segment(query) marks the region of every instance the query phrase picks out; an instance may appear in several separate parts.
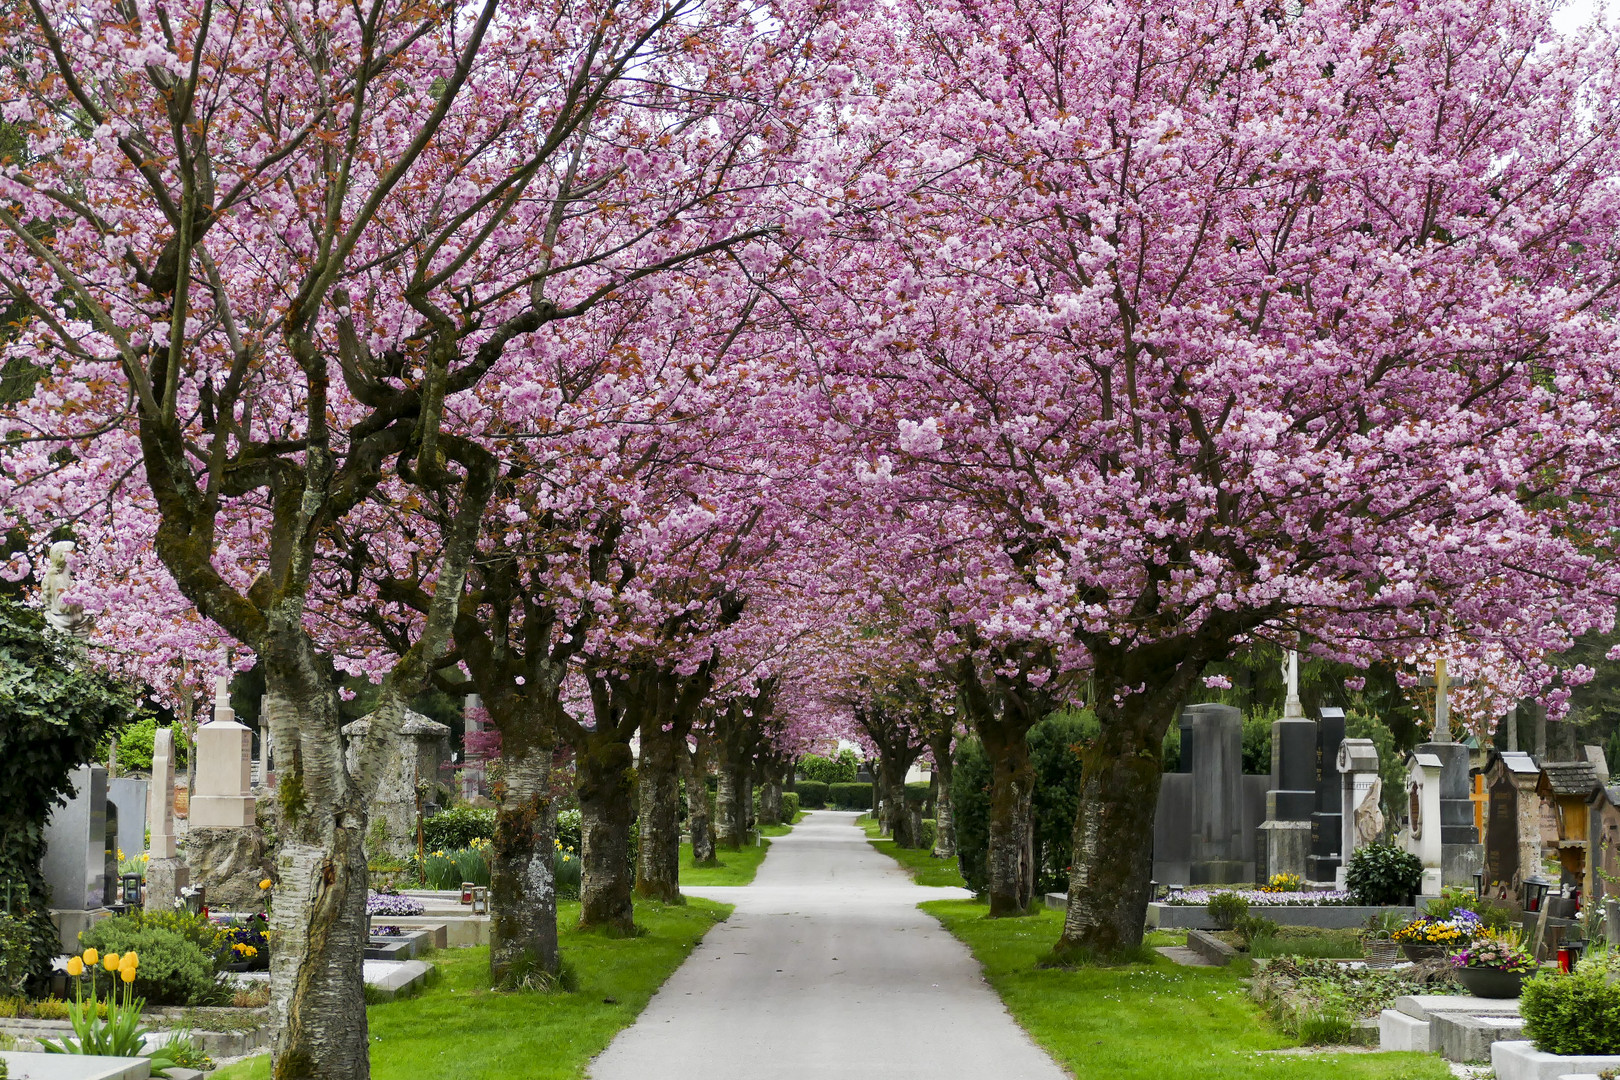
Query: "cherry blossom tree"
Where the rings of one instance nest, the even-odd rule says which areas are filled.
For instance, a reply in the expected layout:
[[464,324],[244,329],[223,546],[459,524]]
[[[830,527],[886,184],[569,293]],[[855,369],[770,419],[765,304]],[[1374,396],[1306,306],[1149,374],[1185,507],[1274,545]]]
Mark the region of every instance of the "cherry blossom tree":
[[829,203],[859,202],[865,225],[807,223],[817,247],[800,280],[822,298],[810,321],[827,351],[828,420],[847,435],[850,481],[892,512],[871,516],[871,540],[889,552],[885,594],[917,597],[915,623],[938,619],[961,668],[965,715],[1028,720],[1089,690],[1102,733],[1086,752],[1062,953],[1113,952],[1141,940],[1163,734],[1210,664],[1257,637],[1355,663],[1433,653],[1503,655],[1531,670],[1578,632],[1611,624],[1617,576],[1600,543],[1615,523],[1617,139],[1616,48],[1607,32],[1557,39],[1540,4],[1500,0],[1465,6],[1082,3],[966,2],[895,5],[889,60],[856,66],[844,154],[867,170]]
[[[366,807],[382,745],[395,733],[404,704],[445,662],[502,463],[481,438],[474,401],[491,372],[524,364],[543,329],[587,314],[634,284],[769,232],[775,221],[752,211],[785,128],[776,116],[799,90],[772,28],[816,24],[720,2],[532,4],[223,6],[209,0],[100,10],[46,0],[9,8],[0,31],[8,57],[0,108],[27,136],[28,158],[6,167],[0,225],[0,280],[24,318],[9,354],[41,369],[33,397],[8,410],[3,505],[39,537],[92,504],[135,502],[150,518],[132,530],[200,615],[259,658],[279,707],[271,725],[282,759],[272,1007],[277,1076],[363,1078],[369,1069],[362,989]],[[319,638],[322,570],[333,547],[354,544],[366,506],[425,507],[447,525],[434,546],[371,538],[426,586],[428,601],[403,642],[360,650],[384,684],[357,773],[346,769],[331,671],[335,643]],[[95,483],[70,489],[49,479],[65,460],[84,463]]]

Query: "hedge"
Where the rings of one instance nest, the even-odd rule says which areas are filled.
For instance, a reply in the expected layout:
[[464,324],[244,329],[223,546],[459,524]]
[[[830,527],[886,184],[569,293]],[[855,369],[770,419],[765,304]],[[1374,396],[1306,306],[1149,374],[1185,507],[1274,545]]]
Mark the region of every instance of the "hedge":
[[852,810],[871,810],[873,803],[873,785],[869,783],[837,783],[828,786],[827,799],[837,809]]
[[826,808],[829,784],[821,781],[801,780],[794,785],[794,793],[798,798],[800,807],[807,810]]
[[791,824],[795,821],[801,808],[800,795],[795,792],[784,792],[782,796],[784,823]]
[[423,823],[424,844],[428,851],[449,851],[467,848],[474,839],[493,839],[495,825],[495,812],[493,808],[477,808],[469,806],[457,806],[424,818]]

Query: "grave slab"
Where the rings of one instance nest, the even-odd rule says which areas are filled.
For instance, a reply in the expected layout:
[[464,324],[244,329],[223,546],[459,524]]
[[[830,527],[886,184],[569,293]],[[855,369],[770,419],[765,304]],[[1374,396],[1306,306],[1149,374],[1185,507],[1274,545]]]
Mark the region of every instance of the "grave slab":
[[8,1067],[10,1080],[147,1080],[150,1076],[150,1062],[145,1058],[108,1057],[0,1051],[0,1058]]
[[1516,1016],[1484,1016],[1440,1014],[1431,1019],[1430,1042],[1439,1044],[1436,1048],[1446,1060],[1462,1063],[1490,1061],[1491,1047],[1497,1042],[1518,1040],[1523,1036],[1523,1019]]
[[1379,1019],[1379,1048],[1385,1051],[1409,1051],[1428,1052],[1430,1040],[1430,1023],[1392,1009],[1386,1009],[1381,1012]]
[[1393,1006],[1395,1010],[1421,1020],[1431,1020],[1437,1015],[1519,1016],[1519,999],[1505,999],[1483,998],[1467,995],[1410,995],[1396,998]]
[[423,987],[434,965],[418,960],[392,961],[367,959],[363,962],[365,984],[386,998],[393,998],[412,993]]
[[1601,1073],[1605,1070],[1620,1068],[1620,1056],[1577,1056],[1548,1054],[1536,1050],[1530,1041],[1504,1041],[1493,1044],[1490,1061],[1498,1080],[1560,1080],[1565,1076],[1587,1073]]

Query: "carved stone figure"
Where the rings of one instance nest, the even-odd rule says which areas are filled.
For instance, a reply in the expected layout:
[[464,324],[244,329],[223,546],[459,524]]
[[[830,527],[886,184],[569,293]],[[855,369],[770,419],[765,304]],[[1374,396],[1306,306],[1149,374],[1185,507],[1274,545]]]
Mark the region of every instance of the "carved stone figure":
[[1354,812],[1354,825],[1357,850],[1370,844],[1381,835],[1385,824],[1385,819],[1381,809],[1381,780],[1375,776],[1369,788]]
[[74,581],[68,560],[76,548],[72,541],[58,541],[49,548],[49,565],[44,581],[44,591],[47,604],[45,616],[50,625],[65,633],[78,635],[87,632],[91,621],[79,603],[63,603],[62,597],[73,589]]

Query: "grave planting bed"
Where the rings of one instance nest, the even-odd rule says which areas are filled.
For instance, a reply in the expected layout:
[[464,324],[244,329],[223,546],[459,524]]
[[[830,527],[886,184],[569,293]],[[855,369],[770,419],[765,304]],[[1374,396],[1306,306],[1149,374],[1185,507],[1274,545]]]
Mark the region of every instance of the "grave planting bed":
[[[1252,903],[1247,911],[1250,916],[1266,918],[1283,926],[1299,926],[1329,929],[1344,929],[1365,927],[1386,913],[1393,912],[1405,918],[1415,916],[1415,908],[1410,906],[1371,906],[1336,904],[1307,905],[1292,904]],[[1210,916],[1206,905],[1153,903],[1148,906],[1147,926],[1161,929],[1216,929],[1217,923]]]

